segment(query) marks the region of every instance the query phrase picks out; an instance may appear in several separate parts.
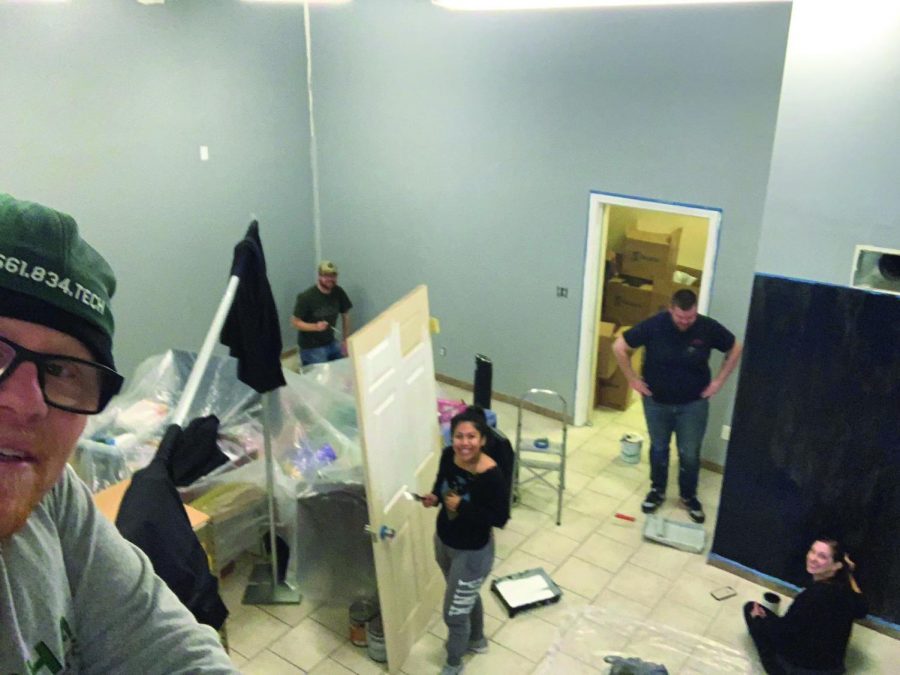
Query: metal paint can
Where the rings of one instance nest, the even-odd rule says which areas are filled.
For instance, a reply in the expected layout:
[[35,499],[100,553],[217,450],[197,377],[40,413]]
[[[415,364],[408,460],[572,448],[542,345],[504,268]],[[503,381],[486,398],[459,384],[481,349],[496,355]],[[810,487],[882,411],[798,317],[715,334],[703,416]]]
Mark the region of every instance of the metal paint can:
[[387,663],[387,655],[383,627],[382,620],[380,615],[370,620],[366,625],[367,643],[367,652],[369,657],[376,662],[383,663]]
[[373,601],[366,599],[360,599],[351,604],[349,610],[349,636],[350,640],[354,645],[362,647],[367,646],[367,635],[366,624],[379,613],[376,605]]
[[640,462],[641,450],[643,439],[639,434],[631,433],[627,433],[620,438],[621,446],[621,458],[624,463],[636,464]]

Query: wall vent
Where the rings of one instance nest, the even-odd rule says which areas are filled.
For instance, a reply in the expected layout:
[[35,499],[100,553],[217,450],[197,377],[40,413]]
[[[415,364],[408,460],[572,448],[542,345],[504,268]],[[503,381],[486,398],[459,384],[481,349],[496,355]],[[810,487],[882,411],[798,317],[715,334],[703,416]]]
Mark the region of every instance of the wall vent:
[[852,287],[868,290],[872,290],[900,295],[900,250],[861,245],[857,245],[855,249],[851,282]]

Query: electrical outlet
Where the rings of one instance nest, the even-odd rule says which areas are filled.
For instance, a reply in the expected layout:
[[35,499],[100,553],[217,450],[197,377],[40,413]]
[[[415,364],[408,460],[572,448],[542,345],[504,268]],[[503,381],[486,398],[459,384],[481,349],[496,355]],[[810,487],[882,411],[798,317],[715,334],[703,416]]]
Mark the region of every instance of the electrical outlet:
[[439,348],[439,353],[442,357],[447,355],[447,351],[446,347],[443,347],[443,346]]
[[557,287],[556,288],[556,293],[557,297],[563,298],[567,298],[568,296],[568,288],[559,286]]
[[731,429],[731,425],[723,425],[721,433],[721,438],[726,441],[730,440]]

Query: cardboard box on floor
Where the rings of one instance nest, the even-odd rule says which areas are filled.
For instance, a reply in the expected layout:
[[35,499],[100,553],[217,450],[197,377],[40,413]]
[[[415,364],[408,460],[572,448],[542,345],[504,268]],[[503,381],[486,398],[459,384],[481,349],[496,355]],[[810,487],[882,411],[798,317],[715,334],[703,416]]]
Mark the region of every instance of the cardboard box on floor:
[[[595,407],[609,407],[621,410],[627,409],[633,400],[634,392],[629,385],[624,373],[617,366],[612,376],[605,378],[598,378],[595,399]],[[631,365],[633,370],[639,374],[641,370],[642,356],[642,348],[634,352],[631,357]],[[619,336],[632,326],[624,326],[615,332],[615,337]]]
[[597,362],[597,369],[596,374],[598,378],[607,378],[612,376],[617,367],[616,361],[612,352],[612,345],[614,341],[616,332],[616,324],[602,320],[599,325],[599,332]]
[[684,273],[696,279],[697,280],[690,284],[679,283],[671,279],[660,281],[654,284],[651,302],[651,311],[654,312],[668,309],[673,294],[679,290],[686,289],[692,290],[699,298],[702,275],[702,270],[679,265],[675,270]]
[[677,265],[681,234],[681,227],[669,233],[661,233],[641,230],[635,225],[630,225],[627,230],[623,245],[621,265],[622,274],[648,280],[652,283],[669,280]]
[[602,320],[619,325],[632,325],[641,321],[654,313],[651,306],[653,287],[649,284],[643,284],[636,286],[630,284],[620,277],[609,279],[604,288]]

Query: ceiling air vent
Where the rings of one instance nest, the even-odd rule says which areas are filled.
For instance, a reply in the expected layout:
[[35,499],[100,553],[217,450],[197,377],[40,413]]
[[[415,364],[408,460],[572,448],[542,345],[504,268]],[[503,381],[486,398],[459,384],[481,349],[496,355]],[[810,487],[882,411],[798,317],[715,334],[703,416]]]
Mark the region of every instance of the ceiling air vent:
[[889,249],[870,246],[857,245],[855,249],[851,286],[857,288],[891,293],[900,295],[900,250]]

